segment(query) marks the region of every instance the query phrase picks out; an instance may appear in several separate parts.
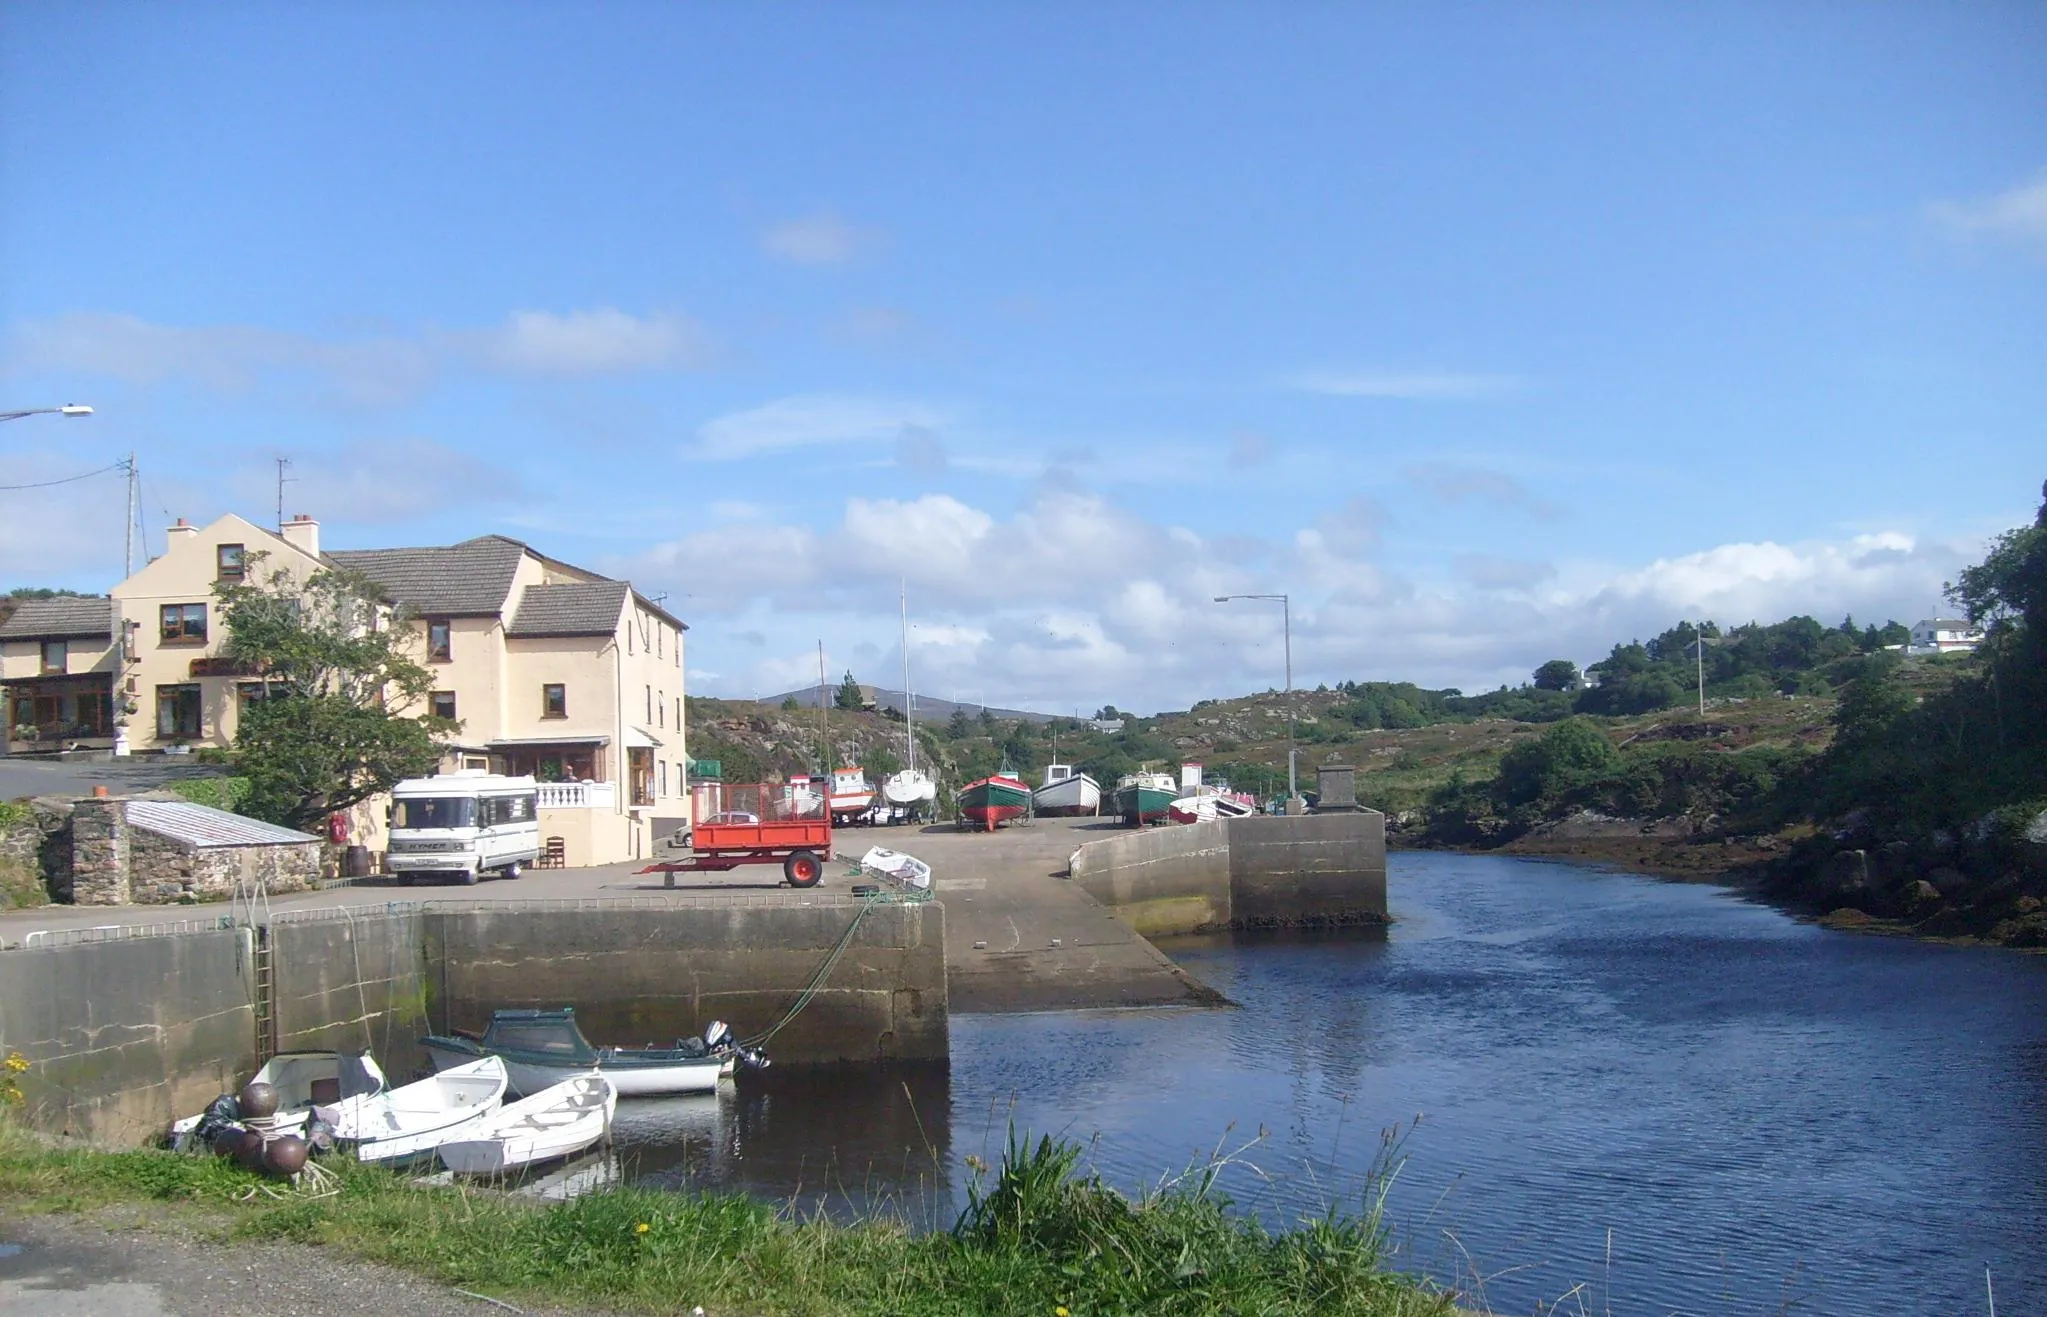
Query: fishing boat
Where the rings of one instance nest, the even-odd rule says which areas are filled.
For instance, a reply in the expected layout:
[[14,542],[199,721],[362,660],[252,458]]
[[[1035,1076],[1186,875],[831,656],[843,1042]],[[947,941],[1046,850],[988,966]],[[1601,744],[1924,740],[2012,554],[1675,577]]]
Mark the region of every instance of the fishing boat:
[[1112,810],[1132,826],[1167,821],[1172,802],[1180,797],[1180,784],[1170,773],[1140,772],[1126,775],[1120,778],[1112,798]]
[[444,1071],[491,1055],[503,1059],[514,1095],[529,1096],[581,1074],[601,1073],[612,1080],[620,1094],[631,1097],[714,1091],[720,1078],[733,1074],[739,1063],[765,1068],[767,1060],[737,1044],[725,1023],[715,1020],[700,1037],[678,1039],[672,1047],[597,1047],[587,1041],[576,1022],[573,1008],[552,1009],[499,1009],[485,1032],[429,1036],[421,1040],[438,1070]]
[[916,743],[914,733],[914,700],[910,685],[910,666],[907,633],[906,589],[899,595],[901,606],[901,645],[903,657],[903,706],[905,737],[905,767],[887,778],[882,784],[881,796],[890,804],[909,813],[913,818],[930,813],[936,801],[936,783],[916,767]]
[[1018,776],[1006,769],[963,786],[958,795],[958,807],[963,826],[969,822],[981,824],[988,831],[994,831],[1001,823],[1028,815],[1031,806],[1032,792]]
[[1046,767],[1043,783],[1033,791],[1033,813],[1040,815],[1090,815],[1099,813],[1102,793],[1100,785],[1090,776],[1069,765],[1051,764]]
[[453,1067],[414,1083],[376,1094],[362,1094],[313,1108],[315,1117],[327,1125],[338,1144],[352,1145],[358,1160],[365,1162],[396,1162],[431,1154],[442,1142],[471,1136],[500,1110],[508,1085],[508,1073],[502,1059],[492,1056]]
[[1168,814],[1171,820],[1178,823],[1190,823],[1225,818],[1243,817],[1253,812],[1254,807],[1230,795],[1215,791],[1205,791],[1176,799],[1168,806]]
[[832,772],[828,796],[829,808],[835,823],[844,821],[867,814],[874,802],[875,791],[864,775],[864,770],[858,765],[839,767]]
[[[389,1082],[370,1055],[329,1051],[289,1051],[273,1056],[257,1070],[249,1086],[268,1085],[275,1097],[274,1111],[266,1115],[238,1112],[234,1118],[269,1137],[303,1133],[316,1105],[384,1092]],[[170,1131],[173,1148],[188,1148],[206,1115],[202,1114],[174,1121]]]
[[604,1074],[583,1073],[501,1108],[467,1137],[441,1142],[436,1152],[442,1164],[457,1174],[496,1174],[567,1157],[594,1146],[608,1135],[618,1099],[618,1089]]

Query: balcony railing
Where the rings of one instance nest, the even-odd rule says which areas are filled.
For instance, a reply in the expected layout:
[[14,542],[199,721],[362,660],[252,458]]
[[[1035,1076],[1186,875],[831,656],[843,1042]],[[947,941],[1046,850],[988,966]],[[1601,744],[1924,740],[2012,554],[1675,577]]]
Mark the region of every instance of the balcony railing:
[[559,808],[615,809],[616,801],[616,785],[608,782],[538,783],[538,807],[544,809]]

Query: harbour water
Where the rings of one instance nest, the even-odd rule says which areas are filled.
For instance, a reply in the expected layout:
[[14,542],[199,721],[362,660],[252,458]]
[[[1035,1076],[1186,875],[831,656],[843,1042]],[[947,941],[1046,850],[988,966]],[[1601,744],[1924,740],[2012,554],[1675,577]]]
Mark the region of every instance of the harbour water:
[[2047,958],[1828,932],[1718,890],[1531,860],[1411,853],[1392,856],[1393,929],[1385,934],[1181,939],[1165,949],[1239,1009],[956,1017],[951,1066],[801,1077],[712,1100],[620,1108],[619,1173],[647,1184],[725,1186],[833,1211],[882,1203],[920,1225],[945,1226],[962,1203],[968,1154],[995,1162],[1009,1126],[1087,1142],[1090,1164],[1115,1185],[1138,1190],[1222,1148],[1237,1155],[1220,1182],[1241,1206],[1279,1224],[1328,1207],[1357,1210],[1387,1129],[1399,1128],[1388,1214],[1401,1264],[1469,1289],[1498,1310],[1642,1314],[1986,1312],[1986,1266],[2002,1313],[2047,1309]]

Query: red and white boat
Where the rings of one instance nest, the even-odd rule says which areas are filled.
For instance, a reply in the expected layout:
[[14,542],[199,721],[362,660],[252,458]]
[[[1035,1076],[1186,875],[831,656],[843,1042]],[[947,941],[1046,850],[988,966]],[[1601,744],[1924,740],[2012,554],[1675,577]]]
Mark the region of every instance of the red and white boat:
[[1208,791],[1174,800],[1168,807],[1168,816],[1176,823],[1190,823],[1220,818],[1242,817],[1254,812],[1255,806],[1231,794]]
[[829,791],[829,809],[836,821],[867,813],[874,803],[875,789],[865,778],[863,769],[857,765],[836,768],[832,773]]

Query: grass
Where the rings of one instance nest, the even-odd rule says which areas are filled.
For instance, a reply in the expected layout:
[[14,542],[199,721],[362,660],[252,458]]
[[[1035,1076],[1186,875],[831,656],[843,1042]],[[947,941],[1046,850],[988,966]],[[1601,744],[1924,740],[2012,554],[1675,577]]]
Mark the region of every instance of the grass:
[[197,1219],[229,1237],[294,1240],[401,1267],[474,1292],[557,1303],[591,1303],[637,1311],[772,1314],[1043,1314],[1047,1317],[1092,1317],[1096,1314],[1321,1313],[1370,1317],[1448,1317],[1453,1301],[1426,1283],[1388,1271],[1377,1209],[1353,1216],[1333,1212],[1275,1232],[1238,1213],[1214,1189],[1215,1163],[1131,1200],[1078,1169],[1081,1148],[1069,1142],[1011,1137],[1000,1168],[975,1175],[967,1208],[951,1231],[920,1233],[887,1216],[842,1225],[738,1195],[617,1189],[551,1205],[486,1191],[418,1185],[389,1172],[334,1160],[338,1191],[324,1197],[269,1196],[260,1179],[226,1159],[155,1151],[108,1152],[56,1146],[0,1122],[0,1206],[31,1212],[77,1212],[136,1202],[182,1204],[181,1224]]

